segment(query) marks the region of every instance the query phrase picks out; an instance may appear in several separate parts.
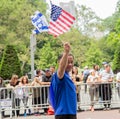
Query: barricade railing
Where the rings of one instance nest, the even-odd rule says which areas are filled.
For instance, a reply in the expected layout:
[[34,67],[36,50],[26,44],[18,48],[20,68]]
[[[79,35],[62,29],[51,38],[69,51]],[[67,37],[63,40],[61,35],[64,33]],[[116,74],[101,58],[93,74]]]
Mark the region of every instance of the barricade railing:
[[[1,118],[3,114],[8,115],[12,118],[14,114],[17,118],[17,115],[24,115],[27,113],[29,114],[38,112],[38,111],[42,113],[46,112],[49,106],[50,105],[48,100],[49,90],[49,85],[43,85],[39,86],[29,86],[10,88],[0,88],[0,110]],[[118,94],[117,87],[116,88],[117,84],[116,82],[111,82],[113,83],[99,83],[93,84],[81,83],[77,83],[76,85],[77,101],[78,105],[78,109],[86,110],[90,108],[88,107],[93,104],[96,109],[103,109],[106,104],[111,106],[111,108],[119,108],[120,106],[120,98]],[[86,89],[87,86],[87,91]]]
[[79,98],[78,103],[78,107],[80,104],[80,108],[84,109],[85,110],[90,109],[88,108],[92,105],[94,105],[95,108],[100,109],[104,108],[104,107],[109,105],[111,109],[112,108],[120,108],[120,94],[118,90],[119,89],[120,91],[120,86],[118,89],[117,84],[119,83],[115,82],[110,82],[112,83],[96,83],[92,84],[91,82],[91,84],[85,83],[78,83],[77,86],[79,86],[79,93],[78,93],[79,95],[78,100]]

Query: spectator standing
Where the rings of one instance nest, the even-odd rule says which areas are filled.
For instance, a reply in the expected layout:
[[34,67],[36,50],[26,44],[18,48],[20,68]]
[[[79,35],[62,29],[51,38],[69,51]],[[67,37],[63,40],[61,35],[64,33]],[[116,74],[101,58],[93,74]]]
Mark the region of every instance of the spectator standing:
[[76,86],[77,99],[78,109],[78,110],[82,110],[80,108],[80,91],[81,87],[80,86],[81,78],[78,72],[78,69],[75,65],[72,69],[72,76],[71,77]]
[[120,72],[118,72],[116,78],[117,84],[117,88],[119,99],[120,97]]
[[50,66],[50,71],[52,76],[55,72],[55,66]]
[[[26,113],[26,109],[29,107],[27,106],[29,95],[29,91],[30,91],[28,86],[30,86],[30,84],[28,82],[28,77],[27,76],[23,76],[21,77],[21,81],[20,85],[23,91],[23,96],[22,100],[24,105],[25,110],[24,111],[24,116],[28,115]],[[31,110],[29,109],[28,108],[29,114],[31,114]]]
[[113,74],[111,71],[111,68],[109,64],[105,64],[104,66],[105,68],[100,74],[100,78],[102,83],[101,86],[101,98],[104,104],[104,110],[110,110],[111,101],[112,93],[111,84],[110,84],[113,80],[114,75]]
[[[18,78],[18,75],[14,74],[15,75],[12,75],[10,82],[11,83],[7,85],[7,87],[12,89],[14,89],[10,91],[10,98],[12,98],[12,107],[15,108],[16,106],[17,110],[16,108],[16,115],[19,116],[20,109],[19,111],[20,103],[19,94],[17,88],[16,88],[19,84],[20,82]],[[13,111],[12,112],[14,116],[15,114],[15,112]]]
[[[117,83],[116,86],[117,84],[117,89],[119,98],[120,100],[120,72],[118,72],[116,78]],[[119,111],[120,113],[120,108]]]
[[[93,113],[94,109],[94,105],[97,100],[98,102],[99,91],[99,87],[98,89],[99,85],[97,83],[101,82],[100,81],[99,77],[97,77],[99,76],[95,74],[95,70],[91,69],[90,71],[90,75],[88,77],[87,82],[89,86],[89,93],[91,102],[91,106],[90,109]],[[97,99],[94,99],[95,98]]]
[[[42,85],[50,85],[51,79],[52,77],[50,69],[45,69],[45,73],[42,77],[42,83],[41,81]],[[50,88],[46,87],[42,87],[42,104],[46,105],[45,106],[49,106],[45,104],[47,104],[48,100],[48,94],[49,90],[48,89]],[[47,114],[48,108],[49,107],[44,107],[44,114]]]
[[38,69],[37,71],[36,69],[36,75],[35,78],[36,76],[41,83],[42,80],[42,71]]
[[69,74],[70,70],[71,71],[74,64],[73,59],[74,61],[74,58],[72,54],[70,54],[70,45],[69,43],[65,43],[64,46],[64,53],[58,57],[58,61],[59,65],[57,72],[52,76],[52,81],[50,87],[50,103],[53,107],[55,112],[55,119],[76,119],[77,107],[77,100],[76,91],[76,87]]
[[41,102],[41,86],[40,88],[41,83],[39,79],[37,78],[39,77],[35,77],[32,83],[31,84],[32,87],[33,85],[32,90],[32,104],[35,108],[34,109],[34,114],[35,116],[39,116],[40,114],[39,109]]
[[[3,99],[5,99],[7,96],[7,90],[5,88],[4,90],[5,86],[3,83],[3,79],[4,78],[0,77],[0,100]],[[2,118],[5,116],[4,111],[4,109],[1,109],[1,112]],[[3,89],[2,90],[2,88],[3,88]]]
[[93,64],[93,68],[95,72],[96,77],[97,76],[99,76],[100,70],[99,65],[95,64],[94,66]]
[[85,84],[85,94],[87,91],[87,86],[86,82],[88,77],[90,73],[89,72],[88,66],[86,66],[84,67],[83,76],[83,81]]

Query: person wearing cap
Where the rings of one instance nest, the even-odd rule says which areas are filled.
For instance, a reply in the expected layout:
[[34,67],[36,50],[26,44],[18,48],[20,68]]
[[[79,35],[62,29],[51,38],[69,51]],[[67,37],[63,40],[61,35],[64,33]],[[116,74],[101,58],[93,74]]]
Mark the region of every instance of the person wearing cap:
[[101,67],[99,72],[101,72],[105,69],[104,65],[107,64],[108,64],[108,63],[104,61],[104,62],[101,63],[102,66]]
[[64,43],[63,49],[64,47],[64,51],[58,58],[58,71],[53,74],[51,83],[49,91],[49,99],[50,103],[52,106],[55,112],[55,119],[77,119],[77,102],[76,87],[69,74],[72,69],[72,68],[74,64],[74,58],[72,54],[70,54],[70,44],[68,43]]
[[110,84],[113,80],[114,75],[112,71],[111,73],[111,68],[109,64],[105,64],[104,66],[105,68],[101,73],[100,71],[100,76],[101,82],[102,82],[100,86],[101,88],[101,98],[104,103],[104,110],[110,110],[111,101],[112,93],[111,84]]

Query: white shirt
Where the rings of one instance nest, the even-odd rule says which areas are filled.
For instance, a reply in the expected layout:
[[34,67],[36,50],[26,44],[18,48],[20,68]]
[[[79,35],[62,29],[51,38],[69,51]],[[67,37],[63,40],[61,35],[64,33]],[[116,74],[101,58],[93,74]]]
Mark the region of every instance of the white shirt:
[[103,82],[108,82],[109,79],[114,77],[114,76],[113,72],[109,71],[111,72],[107,72],[106,70],[104,70],[100,73],[101,79]]
[[[120,80],[120,72],[118,72],[116,78],[117,81]],[[120,83],[116,83],[118,84],[115,86],[120,87]]]

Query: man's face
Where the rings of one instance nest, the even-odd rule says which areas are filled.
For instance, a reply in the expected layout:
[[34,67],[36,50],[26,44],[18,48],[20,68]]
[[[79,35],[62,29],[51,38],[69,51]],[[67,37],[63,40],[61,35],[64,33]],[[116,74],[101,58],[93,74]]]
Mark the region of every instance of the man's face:
[[68,72],[71,71],[74,65],[74,61],[73,56],[68,56],[68,62],[66,68],[67,73]]
[[110,70],[110,66],[105,66],[105,69],[108,73]]
[[51,72],[50,71],[46,71],[45,74],[46,76],[50,76],[51,74]]
[[55,72],[55,68],[51,67],[50,68],[50,72],[53,74]]

